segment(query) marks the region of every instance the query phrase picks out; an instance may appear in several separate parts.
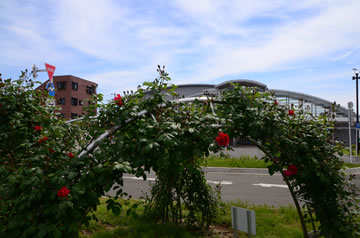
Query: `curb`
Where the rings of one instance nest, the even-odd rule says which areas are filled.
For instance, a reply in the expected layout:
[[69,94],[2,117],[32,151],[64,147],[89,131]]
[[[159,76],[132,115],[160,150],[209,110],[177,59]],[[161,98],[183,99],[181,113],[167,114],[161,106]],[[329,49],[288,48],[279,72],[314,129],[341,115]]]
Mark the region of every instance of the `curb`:
[[[236,173],[241,173],[245,174],[249,173],[268,174],[268,169],[264,168],[237,168],[219,167],[207,167],[203,168],[204,173],[205,172],[209,172]],[[344,169],[340,170],[343,171],[348,174],[360,174],[360,168],[349,168],[348,169]],[[277,174],[281,174],[278,172],[274,173]]]
[[203,168],[204,173],[205,172],[215,172],[232,173],[253,173],[268,174],[268,169],[264,168],[238,168],[220,167],[207,167]]

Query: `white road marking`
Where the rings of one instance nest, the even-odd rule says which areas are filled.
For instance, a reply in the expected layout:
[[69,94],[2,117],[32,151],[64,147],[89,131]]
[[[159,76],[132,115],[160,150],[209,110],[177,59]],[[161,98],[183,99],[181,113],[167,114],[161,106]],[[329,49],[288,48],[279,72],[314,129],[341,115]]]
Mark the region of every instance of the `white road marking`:
[[288,186],[286,185],[274,184],[270,184],[260,183],[258,184],[253,184],[254,186],[269,187],[267,188],[273,187],[288,188]]
[[[127,179],[140,180],[144,181],[145,180],[141,177],[129,176],[123,176],[123,178]],[[155,181],[155,178],[153,178],[147,177],[147,180],[145,181]]]
[[[207,183],[210,183],[224,185],[230,185],[234,183],[231,181],[217,181],[207,180]],[[143,182],[143,178],[142,177],[128,176],[123,176],[124,180],[125,179],[142,180]],[[145,181],[155,181],[155,178],[147,177],[147,180]]]
[[260,176],[258,175],[267,176],[281,176],[281,174],[280,173],[276,173],[272,175],[264,173],[251,173],[235,172],[214,172],[208,171],[205,173],[210,174],[210,173],[219,174],[227,174],[242,175],[253,175]]
[[207,183],[210,183],[224,185],[230,185],[234,183],[231,181],[217,181],[207,180]]

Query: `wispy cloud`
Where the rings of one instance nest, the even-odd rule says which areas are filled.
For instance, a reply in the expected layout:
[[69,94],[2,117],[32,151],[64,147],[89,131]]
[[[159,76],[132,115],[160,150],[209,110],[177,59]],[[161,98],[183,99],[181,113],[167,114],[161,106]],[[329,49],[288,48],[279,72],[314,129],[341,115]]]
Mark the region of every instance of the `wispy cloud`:
[[[134,88],[146,80],[150,80],[156,77],[156,64],[166,65],[175,83],[196,83],[219,82],[224,79],[239,78],[245,76],[255,80],[259,73],[267,83],[279,84],[281,80],[271,80],[265,76],[277,74],[279,79],[282,78],[285,86],[285,76],[291,76],[293,85],[301,84],[294,75],[290,75],[290,71],[307,75],[313,85],[318,82],[317,77],[322,78],[322,82],[336,89],[326,67],[332,67],[332,75],[340,74],[358,64],[360,33],[357,28],[360,22],[360,2],[356,0],[335,1],[331,0],[309,0],[297,1],[279,0],[263,1],[257,0],[229,1],[207,0],[192,1],[188,0],[161,1],[125,0],[120,1],[110,0],[99,1],[93,0],[69,0],[40,2],[35,0],[27,1],[15,1],[5,0],[0,2],[0,8],[3,9],[0,20],[0,64],[12,70],[17,65],[30,67],[34,63],[39,64],[49,62],[57,65],[57,72],[61,74],[71,74],[96,81],[105,94]],[[326,89],[319,86],[319,94],[326,94]]]

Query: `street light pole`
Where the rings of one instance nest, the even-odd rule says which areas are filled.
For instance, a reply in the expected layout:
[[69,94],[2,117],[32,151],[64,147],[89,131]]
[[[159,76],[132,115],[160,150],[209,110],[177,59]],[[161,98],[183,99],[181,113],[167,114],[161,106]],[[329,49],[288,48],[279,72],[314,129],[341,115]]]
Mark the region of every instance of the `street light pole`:
[[359,73],[358,69],[356,69],[354,68],[353,70],[355,74],[355,76],[351,79],[356,80],[356,107],[357,105],[356,112],[356,132],[357,130],[356,137],[356,146],[357,156],[359,153],[359,135],[357,127],[359,126],[359,109],[358,92],[358,85]]

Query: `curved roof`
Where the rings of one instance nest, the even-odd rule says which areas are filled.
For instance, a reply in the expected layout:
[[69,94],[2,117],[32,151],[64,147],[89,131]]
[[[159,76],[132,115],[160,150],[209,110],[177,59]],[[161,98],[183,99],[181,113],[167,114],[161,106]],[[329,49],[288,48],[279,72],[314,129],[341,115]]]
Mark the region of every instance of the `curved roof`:
[[251,87],[255,87],[259,88],[263,90],[265,90],[267,89],[267,85],[261,83],[256,81],[244,79],[238,79],[236,80],[232,80],[226,81],[215,86],[215,88],[220,89],[228,88],[232,87],[231,83],[237,83],[241,85]]
[[213,84],[180,84],[175,86],[177,86],[177,88],[186,87],[207,87],[212,88],[216,86]]

